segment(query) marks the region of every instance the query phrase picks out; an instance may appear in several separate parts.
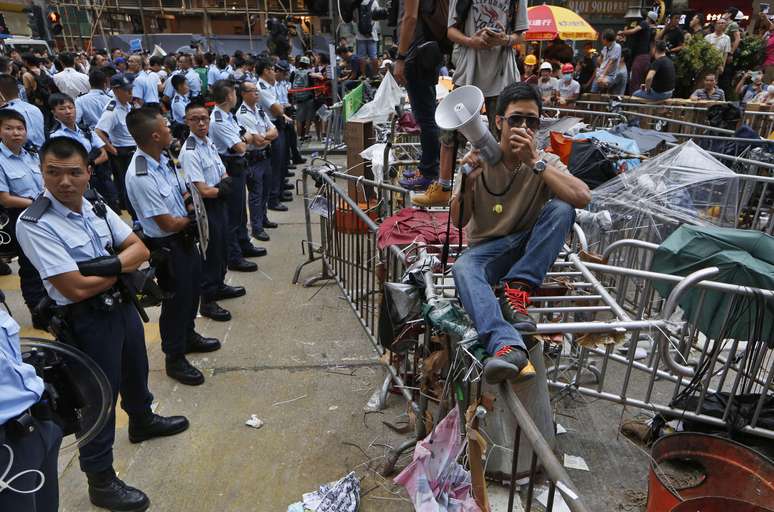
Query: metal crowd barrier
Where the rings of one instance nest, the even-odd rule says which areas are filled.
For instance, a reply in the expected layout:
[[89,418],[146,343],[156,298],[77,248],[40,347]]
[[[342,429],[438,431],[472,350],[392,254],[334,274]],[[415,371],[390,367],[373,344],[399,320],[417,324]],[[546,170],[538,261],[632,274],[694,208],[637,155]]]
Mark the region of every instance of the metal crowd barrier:
[[[607,247],[605,264],[585,261],[567,246],[549,273],[540,294],[533,296],[531,311],[538,319],[537,333],[550,337],[560,333],[564,336],[550,369],[550,386],[562,393],[578,393],[726,429],[732,421],[730,404],[721,419],[703,412],[700,404],[714,391],[741,392],[761,391],[755,418],[738,431],[774,439],[774,431],[758,424],[762,402],[770,396],[774,366],[774,351],[767,349],[753,354],[747,344],[734,339],[727,353],[709,349],[724,339],[709,340],[696,328],[696,317],[682,321],[673,319],[680,296],[690,290],[719,290],[739,300],[752,297],[774,300],[774,292],[708,281],[712,269],[682,277],[648,271],[653,243],[613,240]],[[380,252],[376,244],[377,220],[406,205],[408,193],[401,188],[341,174],[331,166],[327,169],[305,169],[303,179],[308,239],[303,244],[309,258],[302,266],[314,261],[322,261],[323,274],[307,281],[308,285],[322,278],[336,280],[377,352],[383,352],[376,335],[377,310],[382,283],[401,279],[409,252],[394,246]],[[398,390],[409,403],[417,419],[415,437],[392,451],[392,461],[427,433],[422,420],[428,400],[414,388],[407,387],[404,379],[413,368],[397,369],[388,364],[388,375],[379,395],[382,405],[390,389]],[[698,406],[690,410],[676,406],[673,400],[692,383],[693,367],[685,363],[698,354],[698,365],[709,369],[702,383]],[[507,398],[508,405],[544,468],[552,464],[538,437],[527,434],[531,420],[517,401]],[[432,273],[431,287],[442,296],[453,300],[455,290],[446,273]],[[337,181],[362,187],[368,199],[366,206],[352,199]],[[667,298],[660,297],[652,286],[657,280],[678,284]],[[314,243],[310,208],[328,213],[320,216],[320,240]],[[647,346],[645,362],[638,361],[638,346],[644,342]],[[584,249],[586,244],[582,231],[575,229],[576,242]],[[548,472],[555,485],[566,480],[562,474]],[[314,179],[319,187],[317,195],[310,195],[309,180]],[[300,266],[293,282],[298,281]]]
[[328,108],[328,117],[323,120],[325,139],[325,144],[323,154],[323,158],[327,158],[329,151],[333,149],[337,149],[343,146],[343,130],[344,126],[343,109],[343,102],[338,102]]

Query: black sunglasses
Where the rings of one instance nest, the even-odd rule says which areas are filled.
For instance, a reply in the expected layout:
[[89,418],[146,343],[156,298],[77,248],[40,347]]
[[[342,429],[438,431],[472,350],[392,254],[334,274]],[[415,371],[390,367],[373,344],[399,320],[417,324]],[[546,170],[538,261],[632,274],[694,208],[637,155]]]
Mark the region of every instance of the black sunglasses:
[[510,127],[520,127],[525,124],[529,129],[534,130],[539,129],[540,125],[540,118],[533,116],[515,113],[506,117],[507,122]]

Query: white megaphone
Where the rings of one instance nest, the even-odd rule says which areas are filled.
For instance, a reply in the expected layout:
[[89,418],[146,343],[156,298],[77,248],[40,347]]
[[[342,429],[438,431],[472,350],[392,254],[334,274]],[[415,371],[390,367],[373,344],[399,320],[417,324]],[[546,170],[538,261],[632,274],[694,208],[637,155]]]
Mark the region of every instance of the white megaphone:
[[[482,91],[477,86],[467,85],[454,90],[445,97],[436,108],[435,119],[437,125],[443,130],[459,131],[474,147],[480,151],[481,158],[490,165],[496,165],[502,158],[502,152],[497,141],[490,131],[487,123],[482,120],[480,112],[484,102],[484,97]],[[473,170],[466,164],[462,169],[466,175]]]

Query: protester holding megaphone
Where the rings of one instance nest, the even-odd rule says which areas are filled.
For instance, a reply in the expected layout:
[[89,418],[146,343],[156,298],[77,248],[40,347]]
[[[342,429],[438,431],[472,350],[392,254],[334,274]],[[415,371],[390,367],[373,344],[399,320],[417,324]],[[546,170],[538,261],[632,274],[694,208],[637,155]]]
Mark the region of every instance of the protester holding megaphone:
[[[461,119],[456,128],[471,140],[476,150],[463,159],[470,171],[454,192],[451,202],[450,215],[457,228],[465,228],[469,247],[453,265],[453,274],[461,302],[472,320],[491,357],[485,362],[484,373],[487,382],[494,383],[509,379],[525,379],[534,375],[522,334],[533,332],[536,327],[527,310],[531,291],[539,287],[562,247],[575,218],[575,208],[584,208],[592,198],[588,186],[570,173],[557,156],[537,149],[535,141],[542,111],[541,97],[537,89],[525,83],[514,83],[504,88],[497,102],[495,123],[500,135],[496,151],[490,138],[480,134],[486,127],[474,107],[481,104],[458,102],[457,110],[473,110],[473,119]],[[451,106],[441,104],[437,110],[447,112]],[[493,285],[502,290],[496,296]],[[467,93],[464,99],[473,99]],[[437,116],[440,125],[445,123]]]

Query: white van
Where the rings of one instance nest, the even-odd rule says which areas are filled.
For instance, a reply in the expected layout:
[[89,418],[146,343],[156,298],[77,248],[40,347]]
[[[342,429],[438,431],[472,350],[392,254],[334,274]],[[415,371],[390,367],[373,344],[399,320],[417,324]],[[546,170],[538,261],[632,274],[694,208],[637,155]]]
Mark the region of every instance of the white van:
[[43,52],[50,56],[51,52],[50,48],[47,42],[43,40],[14,36],[12,37],[0,40],[0,48],[2,48],[2,53],[7,55],[14,49],[18,51],[22,54],[29,52]]

